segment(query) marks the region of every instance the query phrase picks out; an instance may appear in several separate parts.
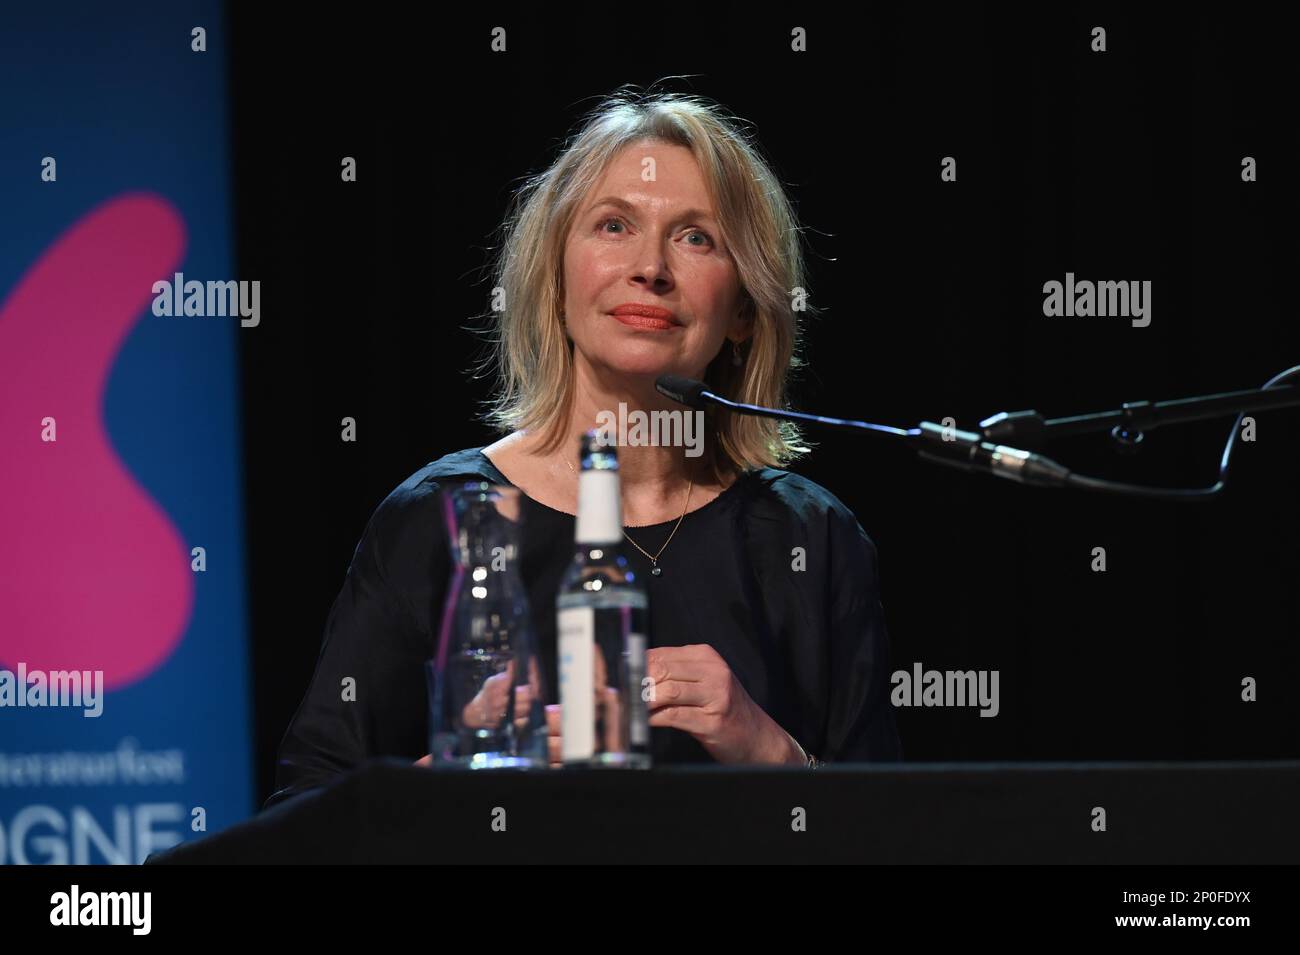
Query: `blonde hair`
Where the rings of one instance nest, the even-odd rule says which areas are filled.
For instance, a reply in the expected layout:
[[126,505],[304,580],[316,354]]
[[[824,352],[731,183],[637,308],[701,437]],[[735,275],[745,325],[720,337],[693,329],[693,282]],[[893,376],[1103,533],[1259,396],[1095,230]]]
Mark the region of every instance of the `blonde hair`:
[[[504,294],[504,309],[490,315],[489,353],[479,367],[480,374],[495,369],[497,388],[483,419],[501,430],[534,429],[558,442],[574,388],[572,346],[563,326],[563,256],[566,238],[580,204],[621,149],[635,141],[652,140],[689,148],[700,167],[741,282],[744,313],[753,334],[742,347],[743,364],[733,366],[733,349],[725,345],[710,363],[704,378],[714,392],[736,401],[787,408],[787,376],[804,366],[799,351],[801,326],[791,298],[806,286],[800,227],[786,191],[739,122],[716,104],[691,94],[636,92],[625,86],[597,105],[547,170],[526,180],[511,199],[493,266],[494,294]],[[714,472],[784,465],[811,450],[795,424],[724,412],[706,416],[706,454]]]

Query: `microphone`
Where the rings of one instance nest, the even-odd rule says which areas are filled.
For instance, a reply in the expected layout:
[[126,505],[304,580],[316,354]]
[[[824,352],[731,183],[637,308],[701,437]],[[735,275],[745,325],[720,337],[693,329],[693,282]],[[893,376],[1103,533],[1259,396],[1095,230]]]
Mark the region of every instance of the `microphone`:
[[[1027,485],[1062,487],[1131,497],[1184,502],[1202,502],[1216,499],[1226,489],[1232,453],[1245,411],[1300,406],[1300,389],[1283,383],[1300,377],[1300,364],[1275,375],[1261,389],[1166,401],[1126,403],[1121,410],[1046,420],[1035,411],[1001,413],[980,422],[982,433],[963,431],[924,421],[918,428],[904,429],[857,420],[828,417],[731,401],[710,391],[703,382],[672,375],[661,376],[655,381],[659,393],[698,410],[709,402],[742,414],[880,433],[905,440],[925,460],[973,472],[988,473]],[[1211,418],[1235,412],[1236,419],[1219,461],[1219,479],[1213,486],[1193,488],[1167,488],[1118,482],[1077,473],[1042,455],[993,442],[1001,438],[1015,438],[1034,443],[1046,440],[1054,434],[1069,435],[1111,429],[1111,436],[1122,448],[1135,449],[1144,429],[1162,424]]]
[[695,409],[703,409],[706,402],[705,394],[716,400],[718,397],[707,391],[705,383],[696,380],[674,375],[663,375],[656,378],[655,387],[660,393],[679,403]]
[[991,474],[1024,484],[1042,486],[1064,486],[1070,482],[1071,471],[1044,455],[985,441],[980,434],[945,427],[931,422],[922,422],[920,427],[906,430],[858,420],[827,417],[730,401],[710,391],[704,382],[675,375],[661,375],[656,380],[656,389],[670,399],[694,409],[701,409],[707,404],[715,404],[743,414],[882,433],[905,440],[925,460],[969,471]]
[[1057,462],[1040,454],[986,441],[977,433],[948,428],[931,422],[922,422],[915,435],[909,435],[909,442],[921,457],[929,461],[970,471],[987,473],[1028,485],[1052,487],[1063,487],[1070,483],[1071,471]]

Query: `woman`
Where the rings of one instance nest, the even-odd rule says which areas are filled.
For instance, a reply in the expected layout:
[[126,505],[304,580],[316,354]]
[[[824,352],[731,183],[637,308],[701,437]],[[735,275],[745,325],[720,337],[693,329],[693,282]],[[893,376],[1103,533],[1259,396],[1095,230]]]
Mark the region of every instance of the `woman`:
[[[715,392],[758,404],[784,405],[787,373],[797,366],[798,322],[791,298],[805,287],[798,226],[784,189],[734,120],[695,96],[622,94],[601,104],[551,167],[521,188],[505,224],[497,267],[498,314],[493,356],[500,387],[488,419],[507,435],[489,446],[452,453],[422,468],[390,494],[372,516],[329,617],[315,678],[282,743],[274,802],[327,781],[372,755],[419,757],[427,751],[424,661],[431,657],[449,561],[435,494],[442,483],[478,478],[518,487],[525,497],[526,529],[520,565],[534,613],[539,649],[554,689],[555,592],[573,549],[578,436],[619,411],[683,410],[654,389],[655,378],[670,373],[707,381]],[[851,512],[825,489],[780,467],[808,451],[793,425],[726,413],[706,418],[702,447],[624,446],[618,449],[628,556],[648,586],[652,632],[646,668],[657,686],[650,717],[655,764],[701,761],[774,765],[898,759],[901,751],[888,698],[888,656],[874,547]]]

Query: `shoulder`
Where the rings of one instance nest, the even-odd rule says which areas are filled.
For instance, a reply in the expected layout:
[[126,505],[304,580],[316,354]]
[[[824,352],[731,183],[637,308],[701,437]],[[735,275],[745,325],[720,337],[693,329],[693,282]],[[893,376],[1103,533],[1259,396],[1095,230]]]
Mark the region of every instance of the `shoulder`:
[[481,478],[496,481],[500,477],[484,455],[480,446],[450,453],[428,463],[407,477],[392,490],[380,504],[380,509],[399,510],[416,505],[436,493],[442,484],[452,480]]
[[763,468],[747,472],[745,477],[750,487],[750,499],[759,505],[760,516],[777,516],[806,525],[836,526],[843,528],[860,528],[856,514],[830,490],[809,478],[791,471]]
[[751,491],[747,535],[753,546],[771,549],[772,553],[790,554],[798,546],[806,561],[804,568],[815,573],[794,575],[823,594],[832,615],[838,618],[852,614],[878,598],[880,583],[877,547],[852,510],[830,490],[807,477],[788,471],[767,468],[749,473]]
[[441,499],[437,492],[446,484],[461,480],[485,479],[496,482],[502,479],[482,452],[482,448],[474,447],[450,453],[428,463],[405,478],[382,499],[371,515],[367,532],[390,546],[398,545],[403,537],[413,533],[422,533],[440,518]]
[[764,468],[747,472],[747,533],[755,543],[780,544],[784,553],[792,546],[804,546],[809,555],[818,554],[833,583],[841,579],[861,579],[864,574],[874,574],[877,560],[876,545],[866,532],[855,513],[834,493],[810,478],[790,471]]
[[426,464],[403,480],[387,497],[397,506],[437,491],[442,484],[452,480],[481,478],[496,481],[501,477],[488,458],[484,456],[482,447],[475,447],[449,453]]

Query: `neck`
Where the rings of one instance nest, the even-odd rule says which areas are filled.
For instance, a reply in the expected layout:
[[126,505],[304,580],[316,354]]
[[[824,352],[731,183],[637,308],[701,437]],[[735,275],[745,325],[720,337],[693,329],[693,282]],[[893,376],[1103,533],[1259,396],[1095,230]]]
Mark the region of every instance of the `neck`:
[[[633,376],[603,372],[580,360],[575,363],[574,387],[569,409],[556,444],[558,453],[572,457],[582,434],[605,423],[616,441],[619,418],[637,411],[644,412],[649,423],[652,411],[675,412],[683,416],[694,415],[693,411],[660,394],[654,387],[655,375]],[[688,456],[685,447],[637,443],[618,446],[620,476],[627,520],[633,521],[638,514],[657,509],[665,501],[678,501],[692,480],[698,485],[712,482],[705,464],[709,455]],[[703,442],[705,438],[693,419],[689,423],[696,441]]]

